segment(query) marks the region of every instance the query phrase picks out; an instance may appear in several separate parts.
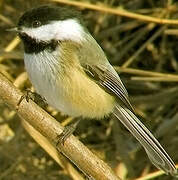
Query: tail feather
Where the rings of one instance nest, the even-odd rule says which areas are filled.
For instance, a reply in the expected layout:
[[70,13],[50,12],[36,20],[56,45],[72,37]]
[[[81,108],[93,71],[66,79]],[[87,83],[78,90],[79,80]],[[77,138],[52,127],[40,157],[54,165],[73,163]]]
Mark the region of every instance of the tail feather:
[[123,124],[135,137],[141,144],[144,148],[149,158],[154,165],[158,168],[163,170],[167,173],[169,173],[174,176],[178,175],[177,174],[177,170],[172,160],[160,144],[152,134],[141,122],[128,108],[124,108],[119,105],[117,105],[113,113]]

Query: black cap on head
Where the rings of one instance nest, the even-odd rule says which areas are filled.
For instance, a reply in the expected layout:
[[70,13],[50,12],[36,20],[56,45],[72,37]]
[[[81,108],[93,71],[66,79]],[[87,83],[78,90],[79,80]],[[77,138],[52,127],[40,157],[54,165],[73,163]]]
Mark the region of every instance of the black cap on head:
[[25,27],[36,27],[47,24],[51,21],[60,20],[72,19],[77,18],[75,19],[80,19],[80,12],[72,8],[69,9],[69,8],[55,6],[47,5],[43,5],[29,10],[24,13],[19,20],[18,25],[18,27],[24,26]]

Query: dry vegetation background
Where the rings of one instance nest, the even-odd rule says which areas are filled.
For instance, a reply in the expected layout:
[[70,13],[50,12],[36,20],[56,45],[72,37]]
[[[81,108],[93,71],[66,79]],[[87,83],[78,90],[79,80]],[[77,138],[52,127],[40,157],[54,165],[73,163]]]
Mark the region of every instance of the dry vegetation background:
[[[170,0],[98,0],[79,1],[77,2],[94,4],[96,9],[92,10],[93,7],[86,8],[80,4],[75,4],[81,11],[88,27],[90,31],[105,51],[110,61],[118,71],[130,95],[131,101],[136,110],[137,114],[144,123],[151,129],[173,159],[178,164],[178,59],[177,61],[178,53],[178,2]],[[66,170],[60,167],[28,134],[22,126],[19,117],[0,100],[0,180],[11,180],[15,179],[22,180],[44,180],[48,179],[53,180],[57,179],[64,180],[69,180],[71,177]],[[81,122],[75,133],[77,137],[95,153],[112,167],[118,175],[124,179],[148,179],[147,174],[156,171],[156,168],[152,166],[143,149],[130,133],[118,122],[112,118],[99,121],[92,121],[86,120]],[[23,56],[23,48],[16,36],[16,34],[5,31],[8,28],[15,26],[21,14],[29,8],[46,3],[51,1],[17,0],[0,0],[0,72],[2,73],[18,87],[23,91],[31,86],[24,69]],[[47,111],[53,115],[58,120],[64,124],[69,120],[49,107],[45,107]],[[158,174],[151,179],[160,180],[172,180],[172,177]],[[119,15],[114,11],[106,9],[106,7],[120,10],[122,8],[128,11],[125,15]],[[55,3],[61,6],[66,5],[65,3]],[[171,19],[168,21],[160,21],[160,19]],[[139,14],[146,15],[140,17]],[[130,15],[128,12],[135,13]],[[148,17],[156,17],[151,19]]]

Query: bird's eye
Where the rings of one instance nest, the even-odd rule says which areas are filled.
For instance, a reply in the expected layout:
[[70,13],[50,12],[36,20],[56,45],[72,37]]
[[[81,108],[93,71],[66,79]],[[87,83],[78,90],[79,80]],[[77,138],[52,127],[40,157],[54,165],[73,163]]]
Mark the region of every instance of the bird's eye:
[[35,28],[40,26],[41,24],[41,22],[37,20],[36,20],[32,22],[32,27],[34,27]]

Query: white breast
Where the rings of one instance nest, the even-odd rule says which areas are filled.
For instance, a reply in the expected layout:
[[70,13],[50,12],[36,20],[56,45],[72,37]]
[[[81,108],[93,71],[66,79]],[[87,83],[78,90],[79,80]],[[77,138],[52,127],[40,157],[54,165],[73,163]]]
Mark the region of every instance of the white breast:
[[53,54],[56,53],[60,53],[60,50],[52,52],[44,51],[37,54],[24,54],[24,56],[25,66],[30,80],[32,84],[37,92],[38,93],[45,98],[48,104],[55,108],[59,110],[63,110],[65,112],[64,106],[66,106],[61,102],[65,102],[62,98],[62,85],[60,82],[60,78],[62,78],[59,74],[60,67],[59,60],[54,57],[59,57],[59,54]]

